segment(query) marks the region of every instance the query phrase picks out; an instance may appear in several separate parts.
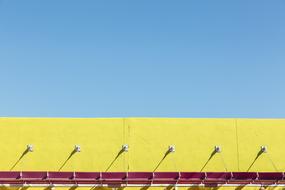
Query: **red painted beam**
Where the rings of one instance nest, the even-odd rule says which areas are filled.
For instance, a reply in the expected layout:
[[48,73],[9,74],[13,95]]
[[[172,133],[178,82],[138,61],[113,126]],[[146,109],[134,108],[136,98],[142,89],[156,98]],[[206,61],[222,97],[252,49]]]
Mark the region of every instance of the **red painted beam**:
[[0,171],[0,184],[16,185],[31,184],[56,185],[54,184],[77,185],[97,185],[95,184],[104,185],[116,184],[123,185],[158,185],[207,185],[211,186],[227,184],[230,185],[245,184],[243,185],[252,184],[260,184],[258,185],[267,184],[267,185],[274,184],[285,184],[284,172],[67,172],[37,171]]

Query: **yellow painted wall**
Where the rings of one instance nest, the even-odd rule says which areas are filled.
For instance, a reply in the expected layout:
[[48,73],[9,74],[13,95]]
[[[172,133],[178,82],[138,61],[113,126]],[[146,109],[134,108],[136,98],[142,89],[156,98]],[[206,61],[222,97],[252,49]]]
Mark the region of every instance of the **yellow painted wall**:
[[[203,167],[203,171],[247,171],[258,153],[261,145],[267,145],[268,153],[261,155],[252,166],[249,171],[285,171],[285,151],[283,147],[285,134],[285,119],[193,119],[137,118],[96,119],[38,118],[0,118],[0,142],[1,155],[0,170],[41,170],[58,171],[61,167],[61,171],[105,171],[108,167],[110,171],[152,171],[157,167],[157,171],[200,171]],[[222,146],[222,152],[213,156],[211,160],[205,165],[216,144]],[[175,145],[176,152],[167,155],[158,167],[169,145]],[[27,153],[19,160],[27,144],[34,144],[34,152]],[[81,146],[82,151],[73,155],[63,166],[76,144]],[[123,144],[129,144],[129,152],[123,153],[114,161]]]

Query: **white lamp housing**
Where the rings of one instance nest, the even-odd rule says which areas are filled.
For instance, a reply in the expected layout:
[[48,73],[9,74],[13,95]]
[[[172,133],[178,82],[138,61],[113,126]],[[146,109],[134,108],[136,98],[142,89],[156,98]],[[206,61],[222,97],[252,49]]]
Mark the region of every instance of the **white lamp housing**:
[[28,146],[27,144],[27,151],[29,152],[33,152],[34,150],[33,145],[29,144]]
[[268,149],[267,150],[267,146],[261,146],[261,152],[263,153],[267,153]]
[[215,152],[217,153],[221,153],[222,149],[221,146],[216,145],[214,148]]
[[170,145],[168,148],[168,152],[171,153],[175,152],[175,145]]
[[77,152],[81,152],[81,148],[80,145],[75,145],[74,151]]
[[128,144],[124,144],[123,146],[122,144],[122,151],[127,152],[128,152],[129,148],[129,145]]

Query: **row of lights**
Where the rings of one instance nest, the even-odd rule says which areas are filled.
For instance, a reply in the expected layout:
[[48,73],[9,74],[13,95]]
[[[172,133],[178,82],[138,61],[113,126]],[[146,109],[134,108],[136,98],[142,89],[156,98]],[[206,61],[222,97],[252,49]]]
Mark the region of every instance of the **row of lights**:
[[[128,152],[129,148],[129,145],[128,144],[124,144],[123,146],[122,144],[122,148],[121,151],[126,152]],[[170,145],[168,148],[168,153],[172,153],[175,152],[175,147],[174,145]],[[220,153],[222,150],[221,146],[215,146],[214,148],[214,152],[216,153]],[[28,145],[27,146],[27,151],[32,152],[34,151],[34,146],[30,144]],[[74,152],[81,152],[81,148],[80,145],[75,145],[74,150]],[[261,147],[260,151],[263,153],[267,153],[267,151],[268,151],[266,146],[261,146],[260,149]]]
[[[222,151],[221,146],[215,146],[214,149],[215,154],[216,153],[220,153]],[[268,149],[267,150],[267,146],[261,146],[260,148],[260,152],[265,153],[267,153]]]
[[[34,150],[34,146],[32,144],[28,144],[30,145],[27,145],[27,149],[25,149],[29,152],[33,152]],[[74,152],[81,152],[81,148],[80,145],[75,145],[74,150]]]
[[[126,152],[128,152],[129,148],[129,145],[128,144],[124,144],[123,146],[122,144],[122,148],[121,151]],[[28,144],[30,145],[27,145],[27,151],[29,152],[33,152],[34,150],[34,146],[32,144]],[[74,148],[74,152],[81,152],[81,148],[80,145],[75,145]],[[175,147],[174,145],[170,145],[168,149],[168,152],[175,152]]]

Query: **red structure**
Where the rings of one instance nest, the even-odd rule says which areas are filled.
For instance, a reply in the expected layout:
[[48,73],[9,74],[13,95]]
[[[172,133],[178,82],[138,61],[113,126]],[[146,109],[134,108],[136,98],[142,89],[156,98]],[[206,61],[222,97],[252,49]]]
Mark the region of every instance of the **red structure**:
[[3,186],[74,186],[167,186],[171,185],[176,186],[237,186],[244,185],[261,186],[276,185],[281,186],[285,185],[285,177],[283,172],[49,172],[27,171],[16,172],[14,171],[8,172],[3,170],[0,174],[0,184]]

